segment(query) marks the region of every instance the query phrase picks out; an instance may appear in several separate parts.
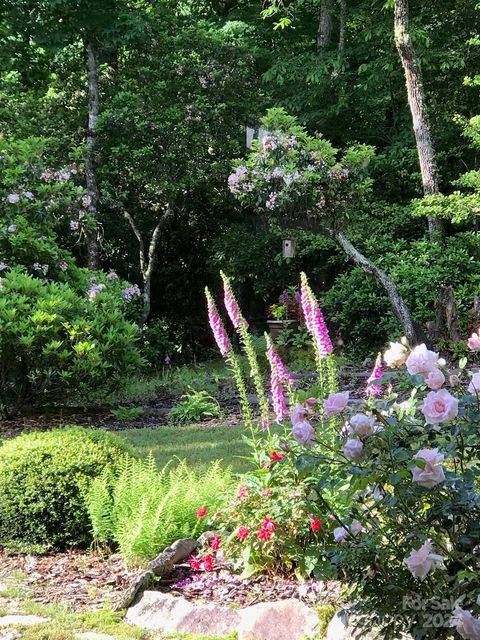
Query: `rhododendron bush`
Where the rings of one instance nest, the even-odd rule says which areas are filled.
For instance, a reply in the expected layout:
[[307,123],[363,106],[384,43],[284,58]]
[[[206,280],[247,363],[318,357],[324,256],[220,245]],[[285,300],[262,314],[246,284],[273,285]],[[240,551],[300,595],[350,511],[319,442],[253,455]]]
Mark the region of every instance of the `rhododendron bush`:
[[[377,359],[364,389],[354,393],[334,390],[331,344],[324,321],[306,278],[302,274],[303,309],[316,355],[320,382],[315,393],[300,390],[295,375],[287,371],[268,337],[268,356],[271,367],[270,400],[278,427],[273,429],[263,411],[257,420],[249,414],[253,455],[258,468],[255,474],[246,476],[227,513],[222,514],[225,550],[247,574],[257,570],[303,573],[326,577],[336,574],[348,584],[350,601],[360,615],[360,625],[380,624],[384,638],[396,638],[401,631],[408,631],[416,638],[480,638],[480,588],[478,570],[480,555],[479,431],[480,427],[480,372],[469,371],[465,357],[453,368],[424,344],[411,347],[405,339],[392,345]],[[226,331],[216,312],[216,339],[225,347]],[[470,350],[479,350],[475,336],[469,340]],[[225,352],[229,358],[236,358],[229,342]]]

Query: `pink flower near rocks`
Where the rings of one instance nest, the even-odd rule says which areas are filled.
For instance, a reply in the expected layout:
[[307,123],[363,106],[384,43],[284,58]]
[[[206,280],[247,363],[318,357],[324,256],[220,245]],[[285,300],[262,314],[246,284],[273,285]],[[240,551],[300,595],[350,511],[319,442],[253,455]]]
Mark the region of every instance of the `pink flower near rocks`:
[[339,413],[345,409],[348,403],[349,399],[349,391],[344,392],[334,393],[329,395],[323,403],[324,413],[325,418],[328,418],[334,415]]
[[437,390],[441,388],[445,382],[445,377],[441,370],[437,368],[431,370],[425,378],[425,381],[428,387],[433,390]]
[[340,543],[344,542],[348,537],[349,532],[348,531],[348,530],[343,527],[338,527],[333,530],[334,540],[335,542]]
[[428,350],[425,344],[421,344],[413,349],[406,361],[407,370],[412,375],[420,374],[425,376],[437,366],[439,354]]
[[350,427],[350,432],[355,434],[360,438],[364,438],[370,435],[374,432],[374,419],[369,417],[362,413],[358,413],[351,417],[349,421]]
[[476,394],[480,393],[480,372],[476,371],[473,375],[470,383],[468,387],[468,392],[475,395]]
[[468,611],[457,606],[453,611],[453,614],[451,620],[452,627],[454,627],[459,635],[466,640],[480,640],[480,620],[476,618]]
[[473,332],[471,336],[469,337],[467,341],[468,347],[471,351],[476,352],[480,351],[480,328],[476,330],[478,331],[477,332]]
[[440,454],[438,448],[433,449],[423,449],[418,451],[413,460],[422,459],[425,464],[424,468],[418,466],[412,467],[412,480],[419,485],[428,488],[432,488],[445,480],[444,470],[442,464],[444,460],[444,454]]
[[434,552],[431,542],[427,540],[418,550],[412,549],[410,555],[403,560],[414,577],[416,577],[423,581],[429,572],[436,567],[437,564],[441,564],[443,561],[443,557],[435,553]]
[[360,440],[354,439],[348,439],[342,450],[345,456],[349,459],[356,462],[360,460],[362,454],[363,448],[363,444]]
[[303,421],[294,423],[292,429],[292,435],[295,440],[300,444],[305,445],[312,445],[315,434],[314,428],[312,426],[307,420]]
[[429,392],[424,400],[421,410],[428,424],[437,424],[453,420],[458,415],[458,399],[456,398],[445,389],[440,389],[442,390]]
[[385,362],[387,366],[392,367],[397,367],[402,365],[406,362],[408,354],[407,348],[399,342],[390,342],[390,346],[385,352],[383,357]]

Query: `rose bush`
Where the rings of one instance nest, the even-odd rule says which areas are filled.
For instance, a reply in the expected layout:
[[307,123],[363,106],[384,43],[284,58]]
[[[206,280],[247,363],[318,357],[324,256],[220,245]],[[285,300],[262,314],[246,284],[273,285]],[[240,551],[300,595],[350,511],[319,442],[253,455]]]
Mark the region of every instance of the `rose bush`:
[[[381,368],[378,359],[364,393],[354,397],[336,393],[315,399],[310,391],[302,393],[276,360],[270,356],[272,369],[271,392],[276,421],[286,426],[281,438],[266,425],[252,432],[251,443],[259,472],[248,478],[234,501],[223,528],[227,537],[226,550],[244,570],[287,570],[329,576],[334,571],[346,581],[359,626],[380,625],[384,639],[397,638],[401,632],[410,632],[414,638],[449,638],[480,639],[479,569],[480,557],[480,504],[479,479],[480,373],[467,370],[465,357],[449,371],[443,358],[423,345],[411,348],[404,339],[388,348],[384,361],[395,368],[379,377]],[[325,371],[323,363],[329,356],[324,325],[310,317],[310,328],[321,378]],[[304,308],[319,310],[304,276]],[[317,530],[307,526],[318,518],[323,525]],[[266,529],[265,522],[275,524]]]

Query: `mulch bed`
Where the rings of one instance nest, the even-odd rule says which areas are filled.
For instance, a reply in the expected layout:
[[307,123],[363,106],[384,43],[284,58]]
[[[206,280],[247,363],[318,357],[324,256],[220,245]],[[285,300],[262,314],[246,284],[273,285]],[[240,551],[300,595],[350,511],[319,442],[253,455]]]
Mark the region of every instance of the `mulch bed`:
[[106,601],[115,601],[138,573],[138,570],[131,571],[125,568],[122,560],[118,554],[106,557],[95,552],[91,553],[72,551],[61,553],[50,553],[40,556],[33,556],[21,553],[10,553],[0,549],[0,580],[8,584],[11,578],[15,584],[15,575],[24,574],[26,579],[20,581],[22,586],[38,604],[51,604],[59,602],[66,602],[76,610],[93,609],[100,609]]
[[273,579],[263,575],[257,576],[247,579],[242,579],[224,568],[210,572],[195,572],[187,565],[180,565],[175,568],[173,573],[157,582],[156,590],[176,596],[182,596],[189,600],[212,602],[224,605],[233,605],[242,608],[262,602],[269,602],[293,598],[304,601],[307,605],[322,604],[337,600],[341,594],[343,587],[338,581],[330,581],[326,582],[311,580],[303,582],[293,579],[277,578]]

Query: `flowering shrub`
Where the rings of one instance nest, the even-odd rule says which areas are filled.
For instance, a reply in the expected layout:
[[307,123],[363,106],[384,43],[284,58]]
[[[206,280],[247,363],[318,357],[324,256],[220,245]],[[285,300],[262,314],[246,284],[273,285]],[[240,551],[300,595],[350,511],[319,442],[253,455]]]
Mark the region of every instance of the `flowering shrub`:
[[0,414],[13,414],[27,402],[49,401],[61,399],[67,392],[79,399],[88,397],[92,392],[110,392],[119,388],[123,380],[142,366],[143,360],[137,347],[138,333],[136,326],[125,318],[120,297],[111,294],[106,287],[97,288],[94,296],[85,292],[80,295],[67,284],[51,283],[29,276],[18,267],[7,272],[0,281],[0,369],[1,373],[0,396]]
[[[479,560],[480,473],[478,435],[480,420],[480,372],[469,373],[465,357],[450,371],[439,354],[420,344],[413,348],[404,341],[391,344],[382,358],[390,370],[383,374],[381,358],[377,358],[363,393],[353,399],[348,391],[332,393],[308,397],[300,392],[277,356],[272,343],[268,342],[272,372],[272,399],[277,421],[287,426],[283,435],[253,432],[251,442],[259,469],[255,475],[248,476],[233,502],[223,532],[227,551],[247,573],[257,570],[283,571],[292,570],[343,576],[349,585],[352,601],[363,625],[379,624],[386,640],[408,630],[415,638],[450,638],[455,628],[457,638],[480,639]],[[325,363],[331,350],[327,332],[306,278],[302,275],[302,302],[325,392]],[[478,330],[467,343],[472,351],[479,351]]]

